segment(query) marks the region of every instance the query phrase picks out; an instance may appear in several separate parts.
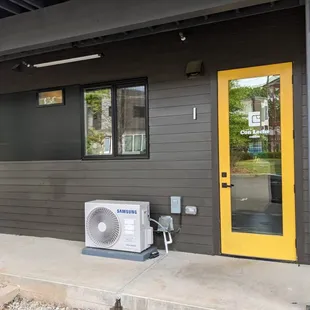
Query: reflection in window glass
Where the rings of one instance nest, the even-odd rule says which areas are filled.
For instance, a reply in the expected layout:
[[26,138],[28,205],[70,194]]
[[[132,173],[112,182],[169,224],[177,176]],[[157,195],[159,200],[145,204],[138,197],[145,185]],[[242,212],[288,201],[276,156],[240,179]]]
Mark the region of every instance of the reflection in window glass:
[[142,149],[142,135],[136,135],[134,138],[134,151],[137,152],[141,151]]
[[91,89],[85,90],[84,96],[85,98],[85,106],[87,118],[86,119],[86,155],[112,155],[112,128],[111,105],[111,88],[103,88],[101,89]]
[[[118,153],[122,155],[146,154],[146,149],[145,136],[146,130],[145,107],[146,103],[145,86],[136,86],[132,87],[123,87],[117,89],[117,114],[118,136]],[[142,136],[144,136],[144,140],[143,142]]]
[[283,231],[282,218],[282,185],[281,154],[280,89],[280,76],[274,75],[235,80],[229,81],[229,123],[230,139],[231,183],[235,185],[231,190],[232,222],[232,231],[242,233],[248,233],[278,235],[282,235]]
[[111,154],[112,152],[112,141],[110,136],[106,136],[104,139],[104,154]]
[[127,135],[125,136],[124,137],[124,149],[126,153],[128,153],[132,152],[133,138],[133,136],[129,136]]

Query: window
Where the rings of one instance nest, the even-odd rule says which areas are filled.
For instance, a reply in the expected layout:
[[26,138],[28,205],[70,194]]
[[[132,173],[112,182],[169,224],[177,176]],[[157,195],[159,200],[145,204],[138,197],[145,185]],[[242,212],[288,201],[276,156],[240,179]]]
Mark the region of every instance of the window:
[[124,134],[122,144],[123,142],[123,154],[131,154],[136,153],[134,154],[139,154],[145,150],[146,148],[145,139],[145,135],[143,134],[138,134],[136,135],[125,135]]
[[142,83],[136,82],[132,84],[125,82],[127,84],[113,83],[105,87],[88,88],[84,90],[85,126],[85,156],[91,158],[105,156],[113,158],[118,157],[138,156],[147,157],[147,125],[146,108],[147,104],[146,87],[144,80]]
[[38,93],[38,106],[44,106],[59,105],[63,105],[64,103],[64,101],[63,90],[53,90],[49,91],[43,91]]

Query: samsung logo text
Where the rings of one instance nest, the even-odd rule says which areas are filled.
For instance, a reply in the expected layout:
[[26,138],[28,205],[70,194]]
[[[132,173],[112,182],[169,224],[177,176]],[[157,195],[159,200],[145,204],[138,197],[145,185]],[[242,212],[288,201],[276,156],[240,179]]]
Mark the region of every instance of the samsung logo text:
[[137,211],[135,210],[131,210],[121,209],[117,209],[117,213],[126,214],[137,214]]

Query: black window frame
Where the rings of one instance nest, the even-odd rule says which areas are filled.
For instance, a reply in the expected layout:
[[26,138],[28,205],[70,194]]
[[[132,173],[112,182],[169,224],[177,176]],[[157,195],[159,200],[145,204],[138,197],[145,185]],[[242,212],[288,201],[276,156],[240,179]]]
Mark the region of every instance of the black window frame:
[[[81,85],[80,90],[82,100],[81,101],[82,110],[81,117],[82,130],[81,131],[82,138],[81,139],[82,156],[82,160],[113,160],[148,159],[150,158],[149,131],[149,101],[148,80],[145,76],[144,78],[140,78],[121,80],[106,82],[89,84]],[[131,155],[127,154],[118,154],[118,145],[117,141],[118,137],[117,110],[117,89],[124,87],[134,87],[137,86],[145,86],[145,128],[146,150],[146,154],[135,154]],[[85,91],[90,90],[102,89],[103,88],[111,88],[111,97],[112,119],[112,154],[94,155],[88,155],[86,152],[87,127],[86,122],[85,95]]]
[[[64,106],[66,102],[66,98],[65,97],[66,95],[65,88],[61,87],[56,87],[52,88],[42,89],[36,91],[36,106],[39,108],[55,107],[60,106]],[[61,91],[62,93],[62,103],[51,104],[41,105],[40,104],[40,100],[39,102],[40,97],[40,93],[51,92],[53,91]]]

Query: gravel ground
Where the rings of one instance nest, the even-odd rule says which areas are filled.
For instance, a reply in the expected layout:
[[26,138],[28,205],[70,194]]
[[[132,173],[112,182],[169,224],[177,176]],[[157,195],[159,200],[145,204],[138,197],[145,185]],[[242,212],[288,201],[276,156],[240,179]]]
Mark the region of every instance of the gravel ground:
[[83,310],[81,309],[73,308],[66,307],[62,305],[52,304],[47,303],[35,300],[30,300],[24,299],[20,297],[16,297],[13,301],[5,306],[3,310]]

